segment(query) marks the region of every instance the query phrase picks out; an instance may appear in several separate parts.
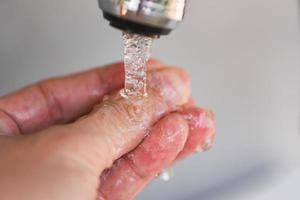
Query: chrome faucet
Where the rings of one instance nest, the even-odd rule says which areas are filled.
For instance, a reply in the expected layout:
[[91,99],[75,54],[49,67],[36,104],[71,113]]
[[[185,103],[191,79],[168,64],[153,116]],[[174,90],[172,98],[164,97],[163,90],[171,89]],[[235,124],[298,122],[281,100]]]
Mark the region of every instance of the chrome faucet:
[[186,0],[98,0],[100,8],[102,9],[104,18],[106,18],[110,23],[110,25],[121,30],[149,36],[155,36],[166,35],[170,33],[182,19],[183,19],[186,5]]

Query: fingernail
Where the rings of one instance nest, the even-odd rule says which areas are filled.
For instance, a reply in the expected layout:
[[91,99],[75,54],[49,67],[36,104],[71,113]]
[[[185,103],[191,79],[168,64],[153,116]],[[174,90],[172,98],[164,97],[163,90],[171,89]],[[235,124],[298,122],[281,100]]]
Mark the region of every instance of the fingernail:
[[199,108],[192,107],[187,109],[183,112],[184,116],[184,119],[188,122],[190,131],[196,131],[195,133],[202,134],[200,135],[199,136],[199,140],[198,145],[195,149],[195,153],[197,153],[209,150],[213,146],[215,138],[215,130],[214,115],[212,111],[207,110],[200,108]]

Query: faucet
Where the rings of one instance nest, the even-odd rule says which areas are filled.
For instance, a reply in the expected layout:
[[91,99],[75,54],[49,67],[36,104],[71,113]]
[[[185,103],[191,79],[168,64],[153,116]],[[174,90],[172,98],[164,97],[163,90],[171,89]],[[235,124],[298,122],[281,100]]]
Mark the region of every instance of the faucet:
[[108,20],[111,26],[120,29],[120,30],[153,37],[154,36],[168,35],[175,28],[179,22],[183,20],[186,4],[186,0],[98,0],[100,9],[102,9],[104,18]]

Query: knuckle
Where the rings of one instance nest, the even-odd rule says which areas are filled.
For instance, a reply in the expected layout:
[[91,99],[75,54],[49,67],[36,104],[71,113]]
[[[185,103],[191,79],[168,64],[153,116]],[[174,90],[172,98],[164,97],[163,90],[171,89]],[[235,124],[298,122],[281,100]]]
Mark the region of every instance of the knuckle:
[[131,101],[124,99],[119,99],[121,100],[114,101],[110,101],[104,102],[98,110],[96,116],[97,120],[101,122],[101,123],[105,122],[111,126],[113,126],[118,129],[124,130],[128,130],[132,128],[136,129],[147,124],[149,121],[150,116],[148,103],[145,103],[144,100],[136,101]]

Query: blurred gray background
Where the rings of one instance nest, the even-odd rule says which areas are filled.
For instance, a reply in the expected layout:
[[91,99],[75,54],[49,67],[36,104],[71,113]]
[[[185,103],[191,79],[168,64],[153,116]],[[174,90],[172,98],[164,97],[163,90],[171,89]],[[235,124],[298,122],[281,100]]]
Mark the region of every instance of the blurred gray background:
[[[214,148],[209,152],[196,155],[177,165],[175,169],[175,177],[167,183],[156,180],[150,184],[144,192],[138,196],[137,200],[164,200],[168,199],[177,200],[248,200],[300,199],[300,132],[299,107],[300,82],[299,1],[292,0],[190,0],[185,21],[170,35],[155,42],[153,55],[167,63],[181,66],[188,71],[192,79],[194,97],[200,105],[214,110],[217,121],[217,141]],[[0,0],[0,96],[32,82],[48,77],[86,69],[122,59],[122,48],[121,33],[109,27],[102,17],[95,0],[25,0]]]

